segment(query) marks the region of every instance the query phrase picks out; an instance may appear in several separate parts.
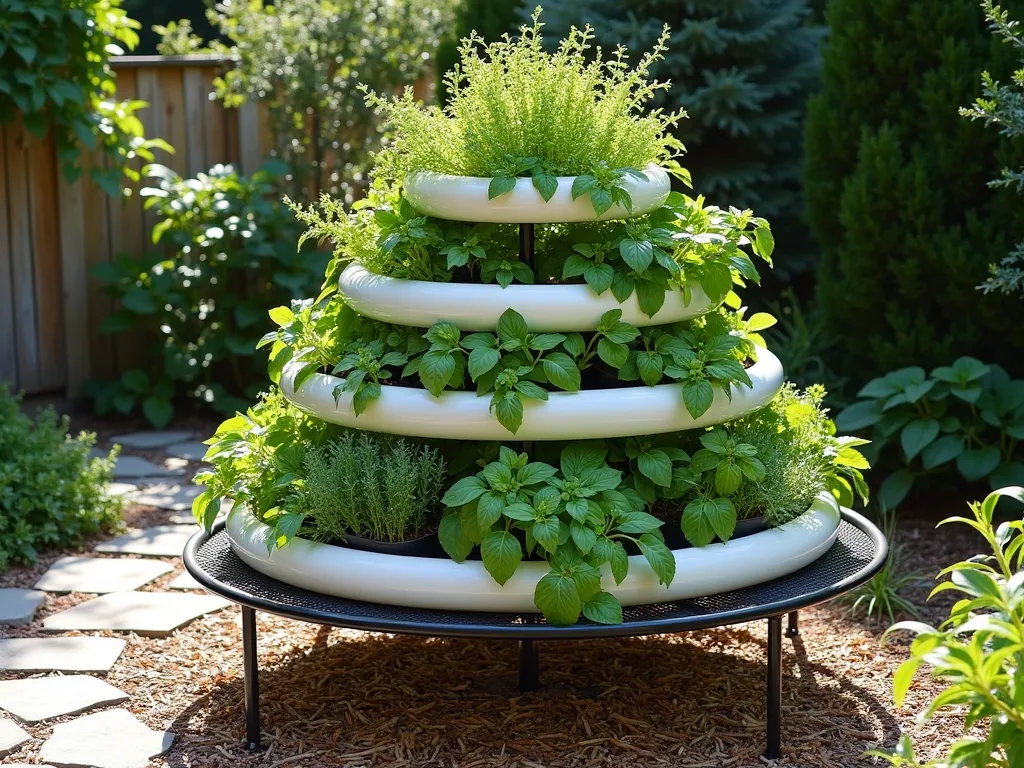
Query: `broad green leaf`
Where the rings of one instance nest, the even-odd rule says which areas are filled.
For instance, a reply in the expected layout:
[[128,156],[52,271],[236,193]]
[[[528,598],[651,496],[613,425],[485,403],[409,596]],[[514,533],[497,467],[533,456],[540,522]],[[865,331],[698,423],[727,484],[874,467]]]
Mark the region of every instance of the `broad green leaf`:
[[382,390],[380,385],[376,383],[371,382],[360,385],[355,392],[352,399],[352,405],[354,413],[358,416],[365,411],[367,407],[380,397]]
[[156,429],[162,429],[168,425],[172,419],[174,414],[174,407],[170,401],[164,398],[153,396],[149,396],[143,400],[142,405],[143,413],[149,423]]
[[684,404],[691,417],[698,418],[704,414],[712,405],[714,398],[714,392],[711,384],[705,380],[685,382],[682,391]]
[[520,394],[513,392],[507,392],[497,398],[494,403],[496,416],[499,422],[510,432],[514,434],[519,431],[523,418],[523,404]]
[[647,561],[658,577],[659,582],[667,586],[671,584],[675,576],[676,564],[675,557],[665,544],[651,534],[643,534],[638,541],[638,545]]
[[961,475],[969,482],[975,482],[987,476],[999,466],[1001,459],[1000,450],[993,446],[966,450],[957,457],[956,466]]
[[883,482],[879,490],[878,501],[883,510],[891,511],[896,509],[907,496],[914,483],[914,475],[909,469],[900,469],[887,477]]
[[640,453],[637,457],[639,471],[657,485],[667,487],[671,485],[672,479],[672,462],[664,451],[657,449],[652,449]]
[[626,361],[629,355],[629,350],[626,344],[614,342],[606,338],[601,338],[598,343],[597,350],[599,358],[608,365],[614,368],[620,368]]
[[588,619],[596,623],[613,625],[622,623],[622,608],[620,603],[611,593],[601,591],[582,604],[583,615]]
[[548,355],[543,359],[542,368],[549,381],[555,386],[565,391],[574,392],[579,391],[581,384],[580,372],[575,361],[566,354],[561,352],[555,352]]
[[486,483],[479,477],[474,475],[461,479],[446,491],[441,502],[448,507],[460,507],[476,499],[489,489]]
[[926,447],[938,437],[940,429],[939,422],[935,419],[917,419],[912,421],[903,428],[900,435],[901,446],[908,461],[912,460]]
[[533,185],[538,191],[547,203],[558,189],[558,180],[554,175],[542,173],[536,173],[533,177]]
[[480,531],[484,532],[489,531],[492,526],[500,519],[506,506],[505,495],[494,491],[490,491],[481,495],[477,500],[477,525]]
[[883,406],[882,402],[875,400],[857,402],[842,411],[836,416],[835,422],[837,429],[842,432],[856,432],[877,424],[883,416]]
[[661,381],[663,373],[663,359],[660,353],[656,352],[639,352],[636,356],[636,364],[642,380],[649,386],[653,386],[657,384]]
[[653,246],[648,240],[637,240],[630,237],[626,237],[621,240],[619,246],[619,251],[623,259],[634,271],[639,272],[646,270],[653,260]]
[[554,553],[558,546],[558,541],[561,527],[558,518],[553,516],[545,519],[535,521],[532,530],[533,536],[543,549],[550,553]]
[[570,625],[576,622],[582,609],[581,603],[576,584],[573,579],[560,573],[552,571],[540,579],[535,590],[535,603],[549,622],[555,625]]
[[499,318],[497,325],[497,332],[499,337],[503,342],[513,340],[518,340],[525,343],[529,333],[527,325],[524,319],[519,313],[512,309],[507,309]]
[[598,469],[605,465],[606,451],[601,443],[595,442],[574,442],[566,446],[563,450],[560,457],[560,468],[564,478],[581,477],[589,470]]
[[717,492],[723,496],[729,496],[738,489],[743,479],[743,472],[737,464],[730,461],[722,461],[717,467],[715,475],[715,485]]
[[653,317],[663,307],[666,295],[666,291],[664,286],[654,281],[640,279],[635,284],[635,289],[637,296],[638,303],[642,312],[649,317]]
[[608,210],[613,205],[613,200],[611,192],[607,190],[595,187],[590,189],[590,197],[593,209],[596,215],[600,216]]
[[493,531],[485,536],[481,544],[481,557],[487,571],[498,584],[504,585],[515,572],[522,559],[522,551],[520,543],[509,531]]
[[573,541],[579,549],[581,553],[585,554],[589,553],[597,541],[597,534],[592,528],[574,519],[570,524],[570,534]]
[[953,460],[962,453],[965,447],[964,439],[958,435],[948,434],[940,437],[925,448],[921,454],[923,468],[927,470],[936,468]]
[[456,368],[456,363],[451,351],[432,350],[427,352],[422,356],[419,371],[419,376],[425,388],[437,398],[443,392]]
[[446,553],[456,562],[463,562],[470,554],[474,545],[472,541],[463,531],[459,514],[448,512],[442,517],[438,531],[439,540]]
[[621,584],[628,574],[629,563],[628,556],[624,547],[620,542],[614,542],[614,548],[609,563],[613,577],[617,584]]
[[501,196],[513,190],[516,185],[516,178],[509,176],[495,176],[491,178],[488,187],[488,198],[493,199]]
[[498,362],[500,358],[500,354],[497,349],[481,346],[471,350],[468,360],[468,371],[473,381],[475,381],[483,374],[491,370]]

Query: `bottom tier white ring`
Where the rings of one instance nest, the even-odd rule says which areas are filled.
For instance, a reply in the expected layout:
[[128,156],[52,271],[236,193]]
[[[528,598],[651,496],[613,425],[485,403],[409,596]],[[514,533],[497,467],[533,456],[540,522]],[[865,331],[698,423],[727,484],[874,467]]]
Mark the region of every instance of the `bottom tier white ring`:
[[[459,563],[443,558],[425,558],[380,554],[297,539],[267,553],[271,529],[238,506],[228,516],[227,529],[233,551],[250,567],[280,581],[323,594],[383,604],[433,609],[523,613],[537,612],[533,595],[538,580],[550,569],[545,562],[525,562],[504,586],[497,585],[478,560]],[[780,527],[722,544],[674,551],[677,573],[670,587],[660,586],[654,573],[641,556],[631,556],[629,574],[620,586],[615,584],[607,565],[603,569],[603,586],[625,605],[647,604],[706,596],[766,582],[793,572],[821,557],[833,544],[839,531],[840,509],[832,495],[823,492],[803,515]]]

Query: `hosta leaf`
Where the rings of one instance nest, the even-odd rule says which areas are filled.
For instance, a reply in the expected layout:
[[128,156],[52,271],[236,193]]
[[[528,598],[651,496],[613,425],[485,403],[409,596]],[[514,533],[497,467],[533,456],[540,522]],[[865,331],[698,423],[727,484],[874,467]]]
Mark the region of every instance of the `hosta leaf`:
[[493,531],[485,536],[481,544],[481,557],[487,571],[498,584],[504,585],[515,572],[522,559],[522,551],[520,543],[509,531]]
[[965,446],[964,439],[958,435],[948,434],[940,437],[925,447],[921,454],[923,468],[927,470],[933,469],[957,458],[963,451]]
[[535,590],[535,603],[549,622],[555,625],[570,625],[576,622],[582,609],[582,605],[575,582],[569,577],[557,572],[550,572],[540,579]]
[[1000,463],[1001,457],[999,449],[993,446],[988,447],[966,450],[957,457],[956,466],[961,475],[970,483],[984,478],[996,469]]

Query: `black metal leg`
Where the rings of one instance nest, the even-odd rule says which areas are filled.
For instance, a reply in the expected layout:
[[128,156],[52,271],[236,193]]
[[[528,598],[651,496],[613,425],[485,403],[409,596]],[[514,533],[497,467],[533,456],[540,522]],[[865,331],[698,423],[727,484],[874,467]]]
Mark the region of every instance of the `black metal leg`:
[[767,678],[767,747],[765,755],[768,759],[781,759],[782,674],[781,667],[782,641],[782,616],[773,616],[768,619]]
[[519,686],[520,692],[524,693],[538,690],[540,686],[539,673],[539,656],[537,647],[534,640],[520,640],[519,645],[518,660]]
[[261,736],[259,705],[259,690],[255,609],[243,606],[241,610],[242,620],[244,691],[247,749],[254,752],[260,748]]
[[787,637],[795,637],[799,635],[799,611],[793,611],[788,614],[788,624],[786,633]]

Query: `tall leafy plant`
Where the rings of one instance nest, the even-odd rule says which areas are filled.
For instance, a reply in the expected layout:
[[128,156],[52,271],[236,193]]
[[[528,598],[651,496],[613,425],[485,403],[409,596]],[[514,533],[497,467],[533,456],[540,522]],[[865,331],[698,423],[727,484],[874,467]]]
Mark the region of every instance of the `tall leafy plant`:
[[[987,66],[996,78],[1008,75],[1016,64],[1014,50],[987,34],[978,0],[832,0],[826,12],[833,32],[824,49],[823,90],[810,102],[806,134],[806,192],[808,222],[823,251],[819,290],[820,307],[828,327],[840,340],[829,361],[841,373],[862,381],[911,362],[930,369],[967,354],[1004,366],[1015,376],[1022,372],[1024,337],[1019,332],[1019,303],[1011,297],[994,296],[978,303],[975,287],[989,264],[1002,258],[1024,227],[1024,209],[1012,191],[987,187],[1002,167],[1024,165],[1024,148],[957,116],[957,108],[981,94],[977,75]],[[1008,8],[1024,8],[1020,2],[1011,2]]]
[[596,34],[595,42],[611,52],[619,42],[634,50],[647,50],[658,38],[665,23],[673,30],[664,59],[651,69],[654,75],[671,80],[673,88],[658,94],[653,104],[668,110],[684,109],[690,118],[679,122],[674,131],[690,151],[686,161],[696,190],[715,203],[749,207],[768,218],[786,256],[775,270],[784,278],[812,266],[814,258],[802,217],[801,167],[802,157],[801,130],[807,98],[817,87],[820,64],[818,49],[825,30],[810,21],[811,4],[806,0],[736,0],[725,4],[719,0],[645,0],[628,4],[614,0],[552,0],[544,5],[548,28],[561,34],[571,25],[592,24]]
[[108,158],[108,164],[94,163],[89,173],[99,186],[113,196],[121,193],[122,174],[132,181],[138,181],[140,173],[126,164],[136,158],[152,162],[154,148],[172,151],[162,140],[146,140],[136,112],[147,104],[134,100],[115,101],[115,79],[108,58],[137,46],[139,24],[128,17],[117,0],[0,0],[0,125],[10,124],[20,115],[26,130],[40,139],[52,128],[63,173],[72,181],[80,175],[79,157],[82,146]]
[[349,203],[362,197],[371,153],[380,146],[384,130],[356,88],[360,82],[393,93],[413,84],[426,74],[430,57],[451,15],[451,0],[286,0],[272,5],[259,0],[217,3],[208,15],[227,42],[212,46],[235,58],[235,66],[216,81],[217,93],[228,106],[238,106],[249,99],[258,99],[266,109],[277,155],[290,166],[290,195],[299,200],[314,200],[324,191]]

